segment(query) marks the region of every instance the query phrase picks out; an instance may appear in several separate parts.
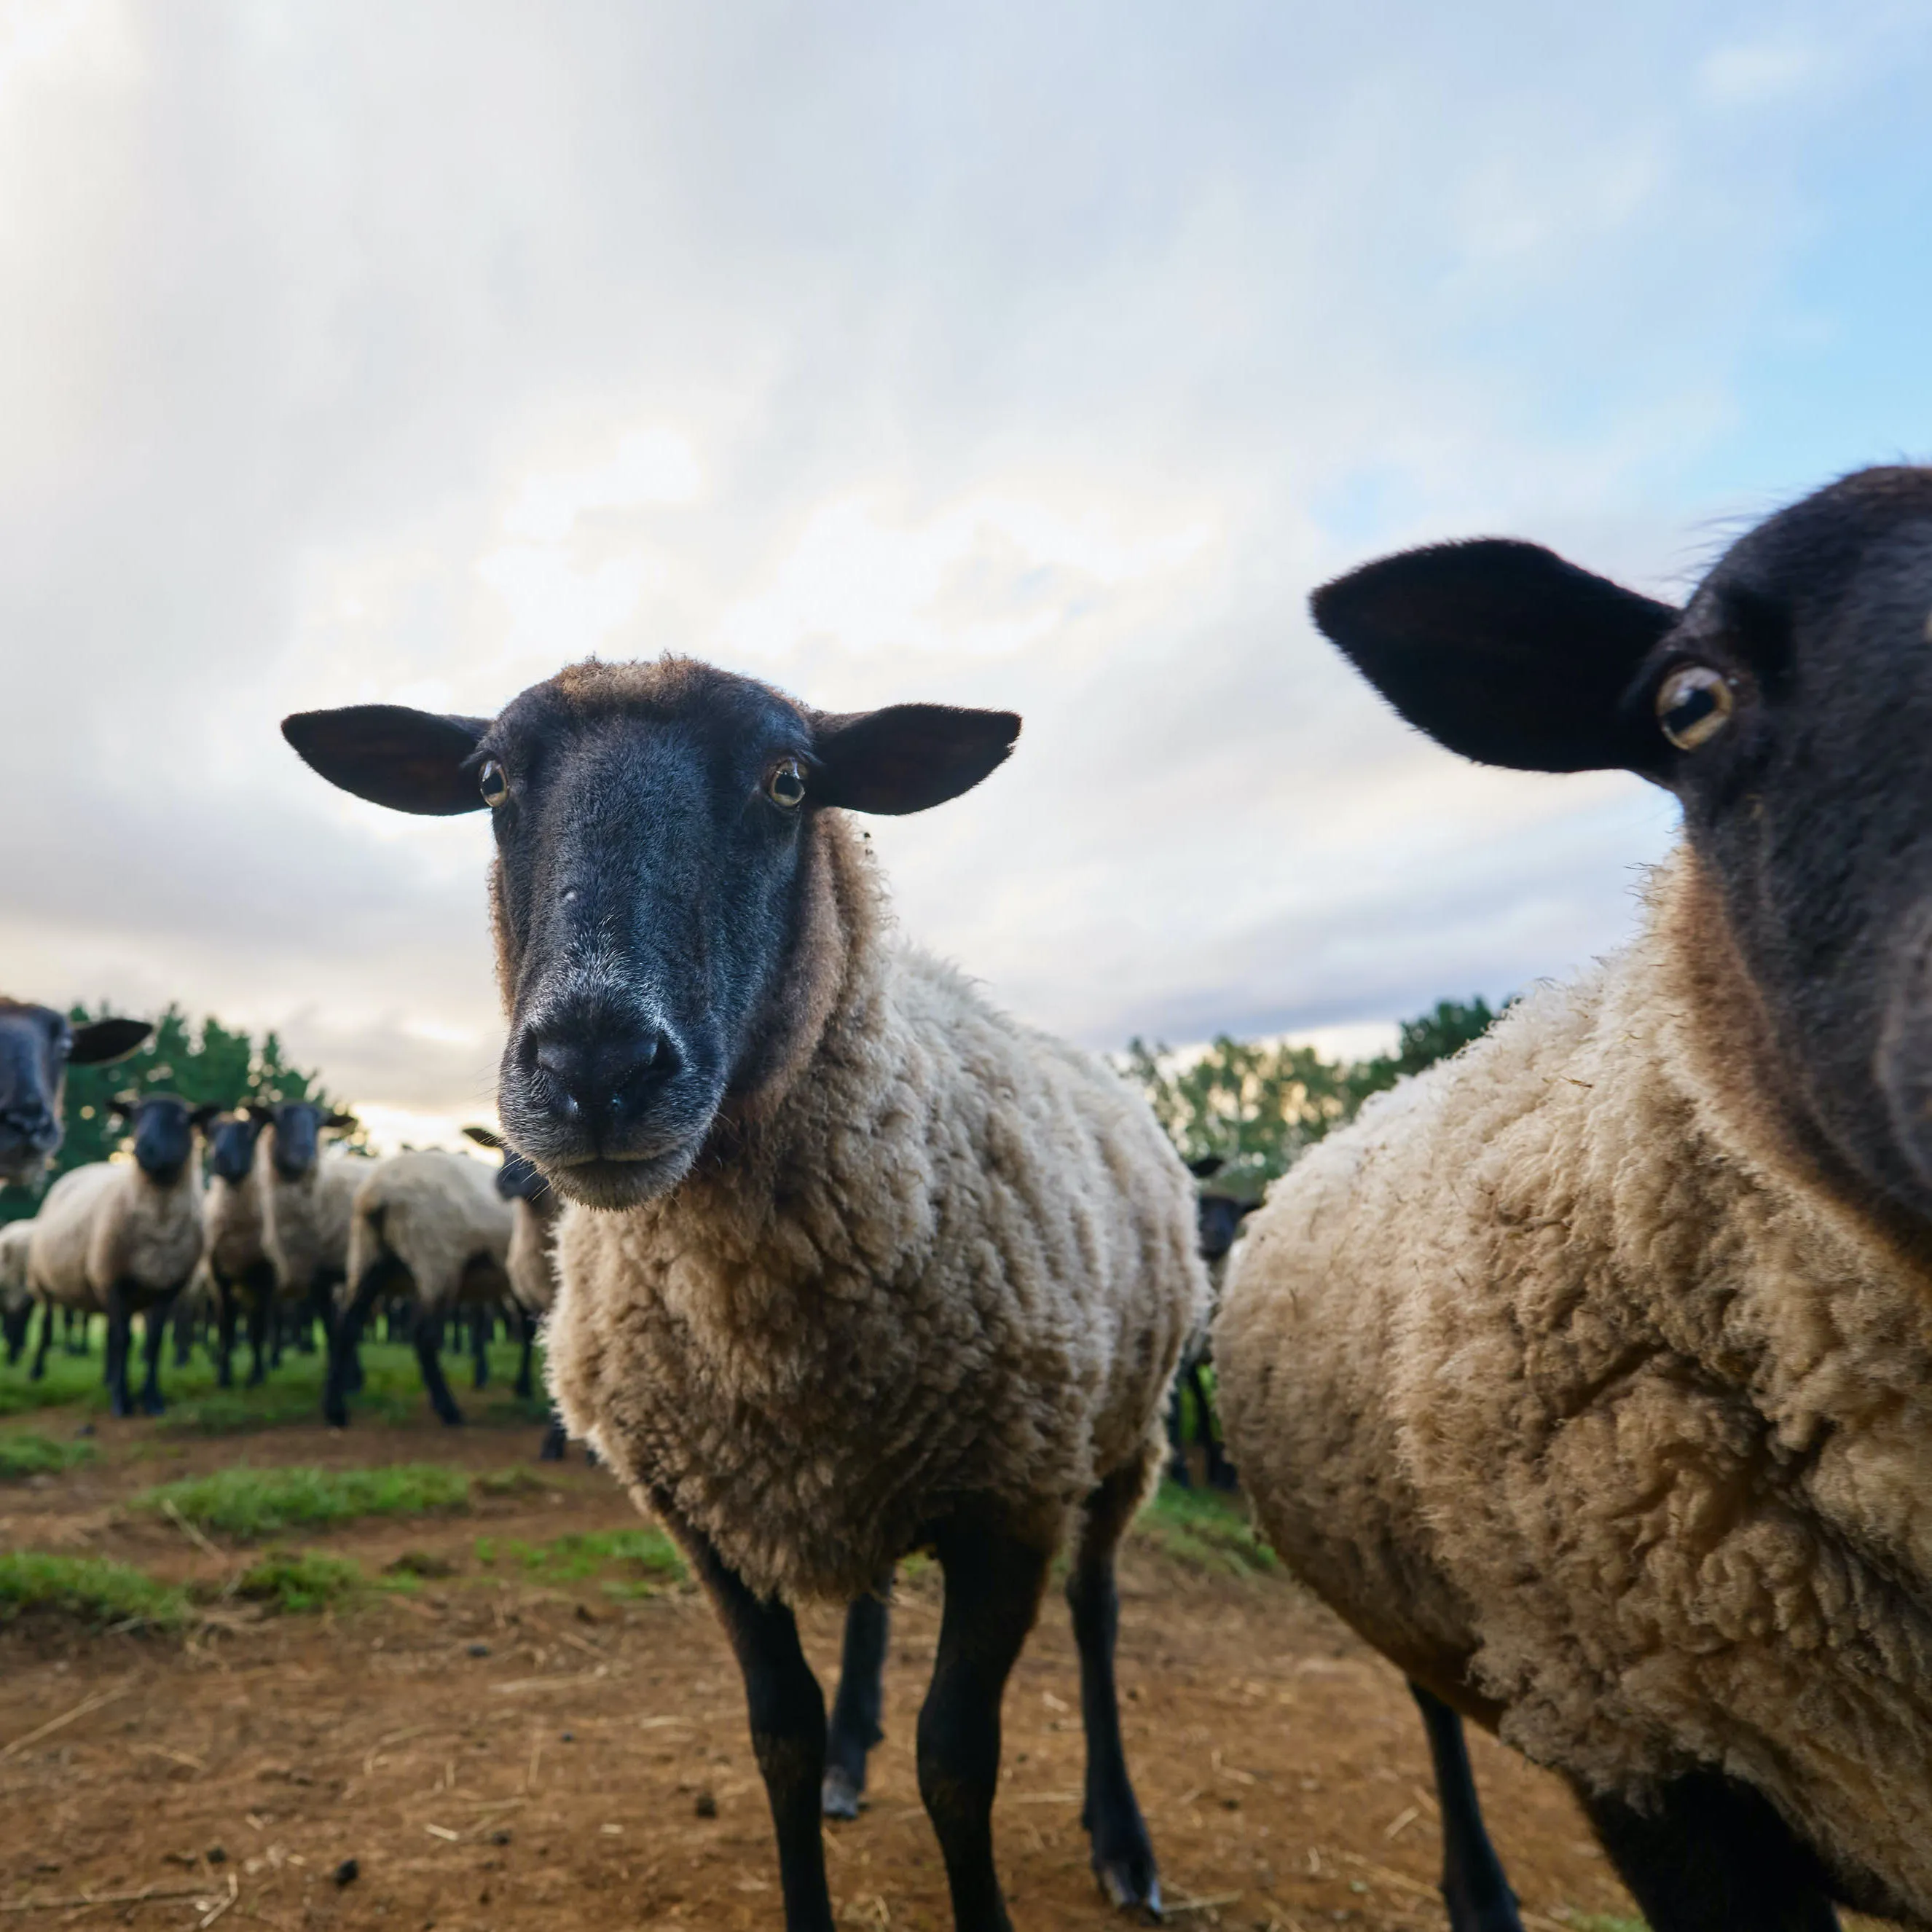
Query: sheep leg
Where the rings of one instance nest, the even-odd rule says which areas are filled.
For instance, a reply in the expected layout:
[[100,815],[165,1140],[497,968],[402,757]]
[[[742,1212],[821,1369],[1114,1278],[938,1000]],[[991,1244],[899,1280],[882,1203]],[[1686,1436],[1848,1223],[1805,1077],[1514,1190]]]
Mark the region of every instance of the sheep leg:
[[515,1396],[526,1400],[532,1397],[534,1393],[533,1368],[534,1342],[539,1328],[536,1316],[526,1311],[520,1314],[521,1346],[518,1375],[512,1390]]
[[198,1316],[191,1297],[178,1297],[172,1324],[174,1346],[173,1365],[178,1370],[187,1368],[190,1364]]
[[55,1324],[55,1304],[50,1298],[42,1304],[42,1322],[39,1341],[29,1372],[29,1381],[38,1382],[44,1377],[46,1359],[51,1347]]
[[948,1520],[935,1544],[945,1578],[945,1600],[933,1678],[917,1724],[916,1756],[920,1792],[939,1839],[946,1869],[957,1932],[1012,1932],[993,1861],[992,1814],[1000,1756],[1000,1706],[1006,1679],[1036,1615],[1052,1556],[983,1521],[963,1516]]
[[446,1426],[461,1426],[464,1418],[449,1389],[440,1360],[443,1323],[440,1316],[431,1317],[420,1311],[416,1326],[416,1348],[423,1384],[434,1411]]
[[217,1387],[223,1390],[232,1386],[232,1355],[238,1319],[234,1285],[224,1275],[215,1276],[217,1308],[214,1353]]
[[362,1328],[380,1291],[383,1276],[380,1263],[367,1270],[346,1306],[340,1311],[333,1328],[325,1389],[324,1419],[333,1426],[345,1426],[347,1421],[347,1395],[361,1384],[358,1373],[352,1382],[350,1371],[356,1362]]
[[480,1391],[488,1385],[489,1372],[488,1348],[494,1325],[494,1316],[487,1311],[478,1310],[472,1316],[471,1335],[472,1352],[472,1390]]
[[7,1364],[10,1367],[17,1364],[26,1349],[31,1331],[33,1304],[30,1299],[8,1310],[4,1322]]
[[662,1498],[653,1496],[653,1508],[675,1535],[721,1619],[744,1676],[754,1752],[766,1786],[776,1837],[787,1932],[832,1932],[833,1922],[826,1874],[819,1802],[826,1752],[826,1725],[823,1694],[802,1652],[792,1612],[779,1600],[758,1599],[704,1537],[680,1522]]
[[117,1281],[109,1288],[106,1297],[107,1323],[104,1376],[110,1396],[111,1413],[118,1418],[130,1415],[132,1408],[127,1381],[127,1359],[131,1332],[131,1315],[124,1287]]
[[553,1407],[539,1449],[539,1461],[548,1462],[565,1460],[567,1451],[567,1432],[560,1413]]
[[268,1333],[274,1290],[272,1286],[259,1286],[248,1306],[248,1336],[252,1358],[246,1386],[252,1389],[265,1383],[268,1370]]
[[1192,1488],[1192,1480],[1186,1456],[1184,1372],[1177,1375],[1171,1387],[1166,1421],[1168,1456],[1166,1474],[1166,1478],[1181,1488]]
[[1684,1774],[1664,1787],[1653,1810],[1642,1812],[1615,1798],[1578,1792],[1604,1849],[1654,1932],[1838,1932],[1838,1923],[1824,1868],[1760,1792],[1714,1772]]
[[831,1718],[821,1795],[822,1810],[826,1816],[848,1820],[857,1817],[866,1784],[867,1754],[882,1738],[883,1669],[887,1646],[892,1576],[889,1570],[874,1591],[854,1599],[849,1606],[844,1634],[840,1676]]
[[1087,1744],[1083,1825],[1090,1834],[1092,1867],[1100,1884],[1115,1907],[1159,1919],[1161,1896],[1154,1855],[1126,1765],[1119,1718],[1114,1660],[1120,1616],[1114,1557],[1144,1489],[1145,1464],[1138,1461],[1112,1474],[1088,1496],[1083,1509],[1066,1592],[1080,1659],[1082,1721]]
[[1462,1721],[1458,1713],[1412,1679],[1409,1688],[1421,1712],[1427,1734],[1441,1814],[1444,1862],[1441,1887],[1453,1932],[1522,1932],[1517,1902],[1486,1831],[1466,1744]]
[[159,1367],[170,1327],[170,1316],[180,1290],[177,1289],[148,1306],[143,1316],[144,1376],[140,1402],[142,1412],[152,1417],[164,1413],[165,1408],[159,1380]]

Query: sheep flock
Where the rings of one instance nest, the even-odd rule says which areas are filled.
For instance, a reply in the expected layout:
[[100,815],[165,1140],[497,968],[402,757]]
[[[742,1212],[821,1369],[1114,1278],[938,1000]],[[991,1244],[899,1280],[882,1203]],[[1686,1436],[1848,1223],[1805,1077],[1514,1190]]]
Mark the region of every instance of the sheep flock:
[[[1401,718],[1453,755],[1528,772],[1629,772],[1672,794],[1682,824],[1623,948],[1566,983],[1534,987],[1480,1040],[1372,1102],[1274,1181],[1258,1210],[1185,1168],[1138,1090],[900,937],[862,820],[960,805],[1016,752],[1016,716],[914,702],[836,714],[695,659],[572,664],[482,718],[362,704],[284,720],[292,750],[329,784],[400,813],[488,817],[494,961],[506,1025],[494,1125],[466,1130],[482,1150],[362,1157],[330,1144],[356,1122],[302,1100],[218,1112],[155,1093],[127,1100],[128,1154],[64,1173],[0,1240],[0,1335],[40,1373],[61,1321],[103,1316],[114,1413],[159,1411],[167,1333],[259,1382],[286,1347],[323,1349],[326,1420],[352,1424],[371,1324],[411,1340],[434,1413],[461,1422],[440,1358],[452,1328],[471,1342],[480,1387],[498,1324],[522,1346],[521,1394],[542,1335],[554,1456],[573,1437],[680,1545],[736,1656],[772,1822],[787,1932],[831,1932],[823,1820],[859,1814],[878,1724],[895,1568],[916,1551],[937,1558],[946,1603],[916,1743],[919,1781],[960,1928],[1012,1926],[994,1850],[1001,1696],[1058,1564],[1080,1659],[1084,1826],[1096,1886],[1118,1911],[1151,1921],[1164,1910],[1154,1833],[1135,1792],[1115,1691],[1120,1539],[1175,1450],[1182,1395],[1225,1418],[1208,1479],[1241,1490],[1287,1568],[1408,1680],[1436,1773],[1452,1932],[1520,1932],[1526,1920],[1485,1823],[1464,1740],[1470,1722],[1562,1777],[1655,1932],[1828,1931],[1844,1907],[1932,1929],[1932,817],[1922,752],[1932,723],[1932,470],[1858,472],[1772,515],[1732,544],[1682,605],[1639,594],[1523,542],[1449,542],[1371,562],[1315,592],[1314,622]],[[34,1183],[58,1149],[63,1070],[133,1052],[148,1029],[0,1000],[0,1178]],[[828,1710],[794,1614],[814,1600],[844,1608],[844,1674]]]

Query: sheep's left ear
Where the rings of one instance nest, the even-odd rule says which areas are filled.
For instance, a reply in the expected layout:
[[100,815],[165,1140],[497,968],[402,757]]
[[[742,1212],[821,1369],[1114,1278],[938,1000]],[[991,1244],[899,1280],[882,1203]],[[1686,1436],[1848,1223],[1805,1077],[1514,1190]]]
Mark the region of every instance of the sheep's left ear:
[[356,1128],[361,1124],[357,1117],[350,1113],[335,1112],[325,1116],[320,1124],[326,1130],[348,1131]]
[[131,1054],[154,1030],[149,1023],[123,1018],[109,1018],[76,1026],[68,1060],[73,1065],[98,1065],[110,1064]]
[[1210,1155],[1186,1162],[1190,1174],[1198,1179],[1211,1178],[1220,1172],[1225,1164],[1224,1159],[1220,1156]]
[[1622,703],[1652,650],[1679,620],[1680,611],[1574,566],[1542,546],[1510,540],[1478,540],[1415,550],[1371,563],[1318,590],[1310,600],[1314,620],[1403,717],[1448,748],[1485,764],[1550,772],[1622,768],[1658,778],[1668,752],[1652,717],[1627,715]]
[[196,1107],[190,1114],[190,1125],[197,1129],[204,1129],[225,1110],[218,1103],[206,1103]]
[[870,813],[896,815],[922,811],[960,795],[981,782],[1007,758],[1019,734],[1022,721],[1015,713],[907,704],[860,714],[818,715],[814,721],[813,768],[807,794],[814,802]]
[[494,1131],[482,1126],[468,1125],[461,1130],[464,1134],[474,1143],[488,1149],[501,1151],[506,1148],[506,1144],[502,1137]]
[[286,740],[308,765],[329,782],[358,796],[393,809],[421,814],[448,815],[484,809],[485,803],[467,764],[490,721],[378,704],[294,714],[284,719],[281,729]]

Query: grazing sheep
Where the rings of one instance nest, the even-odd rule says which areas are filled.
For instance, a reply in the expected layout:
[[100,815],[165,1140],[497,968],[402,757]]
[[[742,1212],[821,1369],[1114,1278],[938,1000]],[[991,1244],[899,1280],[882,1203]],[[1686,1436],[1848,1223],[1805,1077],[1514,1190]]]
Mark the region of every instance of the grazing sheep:
[[27,1279],[27,1254],[32,1237],[32,1222],[21,1219],[0,1226],[0,1336],[4,1336],[6,1362],[10,1366],[17,1364],[24,1349],[34,1302]]
[[55,1305],[107,1316],[106,1379],[116,1416],[132,1413],[128,1383],[128,1357],[133,1314],[146,1312],[146,1372],[140,1406],[150,1415],[162,1412],[158,1368],[170,1305],[194,1274],[202,1252],[201,1181],[194,1157],[196,1132],[218,1110],[166,1095],[112,1102],[113,1112],[130,1120],[134,1140],[133,1161],[94,1163],[72,1170],[53,1183],[35,1219],[28,1251],[28,1285],[46,1305],[34,1374],[40,1372],[51,1339]]
[[[1238,1478],[1216,1429],[1214,1404],[1205,1372],[1211,1360],[1208,1321],[1204,1321],[1184,1349],[1168,1411],[1168,1478],[1182,1487],[1192,1487],[1192,1478],[1186,1460],[1183,1390],[1192,1392],[1204,1459],[1204,1473],[1210,1487],[1229,1492],[1238,1486]],[[1202,1191],[1196,1202],[1198,1252],[1208,1268],[1212,1306],[1217,1306],[1228,1260],[1244,1219],[1262,1204],[1216,1191]],[[1220,1157],[1210,1156],[1187,1163],[1196,1180],[1211,1179],[1225,1165]]]
[[1303,1578],[1418,1685],[1450,1817],[1444,1886],[1457,1928],[1514,1928],[1518,1916],[1475,1810],[1456,1712],[1569,1777],[1618,1870],[1656,1930],[1831,1928],[1834,1904],[1932,1927],[1932,878],[1931,470],[1892,468],[1858,473],[1771,518],[1730,549],[1683,610],[1622,590],[1528,544],[1484,542],[1422,550],[1372,565],[1316,595],[1316,620],[1409,721],[1467,756],[1528,770],[1630,770],[1677,794],[1683,839],[1652,883],[1636,941],[1573,983],[1534,992],[1478,1044],[1370,1106],[1279,1183],[1248,1234],[1214,1336],[1229,1440],[1268,1533]]
[[214,1289],[218,1326],[216,1355],[218,1384],[224,1389],[232,1386],[232,1355],[238,1316],[245,1315],[251,1360],[247,1386],[259,1386],[266,1377],[268,1326],[277,1293],[277,1270],[266,1246],[262,1181],[256,1170],[257,1148],[266,1123],[254,1113],[244,1110],[220,1116],[208,1130],[208,1175],[204,1209],[206,1257]]
[[358,1124],[352,1115],[327,1111],[311,1102],[284,1102],[250,1106],[247,1112],[260,1125],[254,1169],[262,1220],[263,1249],[274,1270],[278,1306],[272,1312],[272,1365],[280,1360],[280,1324],[285,1316],[306,1326],[312,1317],[329,1326],[334,1294],[348,1270],[351,1207],[368,1168],[358,1157],[336,1153],[325,1158],[321,1144],[324,1131],[350,1131]]
[[77,1026],[50,1008],[0,997],[0,1183],[35,1184],[62,1141],[64,1074],[68,1065],[101,1065],[119,1060],[137,1048],[154,1030],[148,1023],[112,1018]]
[[576,666],[521,695],[494,723],[368,706],[290,719],[284,730],[310,764],[345,788],[402,809],[445,813],[490,805],[499,849],[493,887],[500,981],[512,1020],[499,1096],[506,1132],[570,1202],[557,1237],[561,1289],[548,1325],[549,1376],[566,1418],[675,1534],[712,1598],[745,1671],[753,1737],[774,1816],[788,1927],[830,1928],[820,1816],[876,1736],[875,1698],[842,1692],[829,1744],[823,1697],[800,1648],[790,1604],[807,1597],[857,1600],[861,1664],[875,1672],[885,1612],[875,1592],[908,1550],[935,1549],[948,1594],[932,1690],[918,1727],[919,1772],[962,1928],[1006,1927],[991,1844],[1001,1696],[1069,1523],[1076,1525],[1069,1593],[1081,1654],[1094,1869],[1118,1903],[1156,1907],[1155,1862],[1122,1755],[1113,1674],[1115,1546],[1160,1463],[1162,1412],[1180,1348],[1205,1301],[1190,1179],[1142,1100],[1106,1068],[1005,1018],[950,968],[888,940],[882,886],[847,809],[905,813],[957,796],[1004,760],[1019,728],[1012,715],[910,705],[844,717],[808,711],[766,686],[686,660]]
[[463,1306],[496,1304],[511,1294],[506,1264],[512,1234],[511,1208],[498,1196],[490,1168],[466,1156],[428,1150],[399,1154],[369,1165],[355,1198],[350,1234],[346,1299],[336,1316],[325,1407],[327,1420],[339,1427],[347,1422],[346,1397],[354,1386],[350,1368],[370,1311],[381,1294],[408,1295],[414,1302],[413,1336],[424,1388],[436,1415],[448,1425],[464,1421],[443,1376],[440,1355],[444,1321]]

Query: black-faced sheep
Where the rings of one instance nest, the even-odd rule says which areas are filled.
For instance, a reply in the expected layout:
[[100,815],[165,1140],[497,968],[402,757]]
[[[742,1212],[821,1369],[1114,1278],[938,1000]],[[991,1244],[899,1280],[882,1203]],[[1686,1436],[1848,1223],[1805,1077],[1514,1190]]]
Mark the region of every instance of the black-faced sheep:
[[208,1172],[204,1214],[207,1264],[214,1283],[217,1317],[216,1364],[218,1386],[232,1386],[232,1355],[238,1318],[245,1318],[251,1358],[248,1386],[259,1386],[267,1374],[268,1331],[278,1292],[278,1273],[266,1245],[262,1181],[256,1172],[256,1150],[266,1123],[262,1114],[244,1110],[217,1118],[208,1130]]
[[202,1251],[201,1182],[195,1158],[196,1131],[216,1112],[166,1095],[113,1102],[132,1127],[133,1160],[82,1166],[62,1176],[51,1186],[33,1222],[28,1262],[29,1286],[46,1304],[36,1369],[44,1364],[57,1305],[107,1317],[106,1379],[115,1415],[131,1414],[127,1369],[132,1316],[145,1311],[146,1374],[139,1405],[148,1414],[162,1412],[159,1370],[169,1306],[193,1275]]
[[[1182,1487],[1192,1487],[1192,1478],[1186,1455],[1184,1394],[1192,1394],[1198,1436],[1203,1448],[1204,1472],[1210,1487],[1231,1491],[1238,1484],[1234,1466],[1228,1459],[1216,1424],[1214,1406],[1206,1374],[1211,1358],[1208,1324],[1205,1322],[1184,1351],[1168,1412],[1168,1478]],[[1196,1202],[1198,1251],[1208,1267],[1212,1298],[1216,1304],[1228,1258],[1245,1218],[1258,1208],[1261,1202],[1204,1189]],[[1210,1156],[1187,1163],[1196,1180],[1208,1180],[1220,1172],[1224,1163],[1220,1157]]]
[[0,997],[0,1183],[34,1184],[62,1142],[64,1075],[68,1066],[106,1064],[134,1052],[152,1033],[151,1024],[130,1019],[110,1018],[76,1026],[55,1010]]
[[496,1193],[494,1174],[485,1164],[464,1155],[422,1150],[360,1165],[364,1178],[355,1196],[349,1238],[347,1293],[336,1316],[325,1406],[326,1419],[338,1427],[347,1422],[346,1398],[356,1384],[351,1367],[368,1316],[380,1296],[409,1297],[413,1308],[412,1334],[425,1391],[438,1418],[451,1426],[464,1420],[442,1370],[440,1357],[444,1322],[464,1306],[500,1304],[511,1294],[506,1265],[512,1232],[511,1208]]
[[[1856,474],[1774,517],[1731,548],[1682,610],[1623,590],[1528,544],[1487,541],[1424,550],[1372,565],[1317,593],[1316,620],[1409,721],[1470,758],[1545,772],[1624,768],[1670,788],[1682,803],[1682,842],[1652,881],[1636,941],[1575,982],[1532,993],[1478,1043],[1371,1106],[1277,1184],[1246,1239],[1214,1336],[1229,1441],[1268,1533],[1298,1573],[1421,1688],[1439,1766],[1461,1748],[1457,1711],[1570,1778],[1617,1868],[1657,1930],[1830,1928],[1834,1902],[1932,1926],[1932,470],[1893,468]],[[1517,1922],[1458,1765],[1448,1786],[1469,1800],[1444,1882],[1458,1928]]]
[[753,1738],[774,1816],[788,1927],[831,1928],[820,1815],[828,1751],[825,1709],[788,1606],[803,1597],[863,1598],[914,1547],[936,1550],[947,1604],[916,1754],[960,1927],[1006,1928],[991,1840],[1002,1693],[1070,1522],[1076,1525],[1069,1594],[1081,1654],[1094,1868],[1120,1903],[1156,1904],[1155,1863],[1121,1750],[1114,1680],[1115,1546],[1160,1464],[1167,1384],[1205,1298],[1190,1180],[1142,1101],[1108,1070],[1005,1018],[954,971],[887,938],[881,885],[848,810],[905,813],[958,796],[1003,762],[1019,728],[1015,716],[914,705],[840,717],[809,711],[764,686],[687,661],[577,666],[524,694],[494,723],[370,706],[290,719],[286,735],[323,776],[377,802],[421,812],[491,807],[498,855],[493,889],[500,981],[512,1022],[499,1094],[506,1132],[569,1202],[557,1240],[562,1287],[548,1328],[550,1380],[566,1419],[676,1535],[718,1608],[745,1673]]
[[304,1100],[251,1104],[248,1113],[261,1127],[254,1157],[263,1249],[275,1273],[278,1299],[272,1338],[272,1364],[279,1359],[280,1325],[284,1320],[306,1327],[312,1318],[328,1328],[335,1292],[347,1274],[352,1204],[368,1171],[368,1163],[355,1156],[323,1151],[324,1132],[352,1130],[356,1118]]

